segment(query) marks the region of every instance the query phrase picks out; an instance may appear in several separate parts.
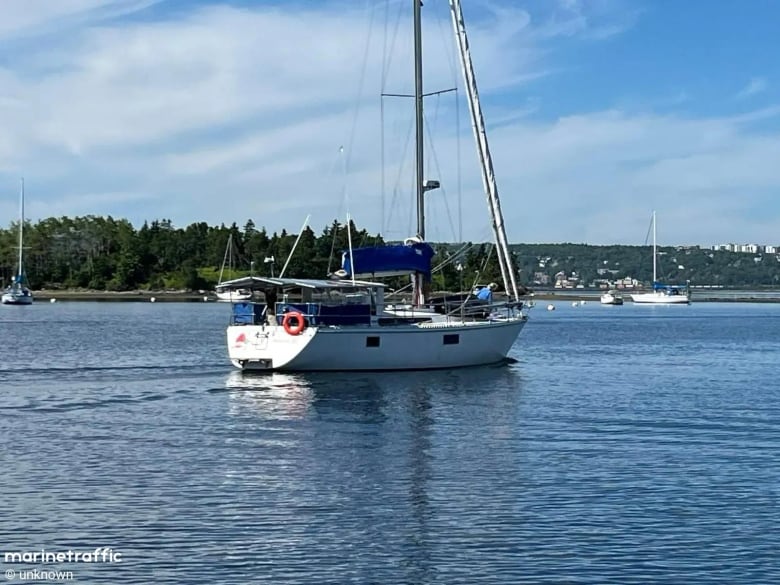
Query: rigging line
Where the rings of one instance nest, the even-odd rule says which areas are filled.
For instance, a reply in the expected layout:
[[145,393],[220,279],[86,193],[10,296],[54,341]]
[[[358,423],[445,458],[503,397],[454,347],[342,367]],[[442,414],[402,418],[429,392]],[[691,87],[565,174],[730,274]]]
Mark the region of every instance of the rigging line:
[[494,248],[495,248],[495,244],[488,244],[489,246],[488,252],[485,259],[481,269],[480,268],[480,273],[485,271],[486,269]]
[[398,5],[398,9],[392,36],[392,40],[389,44],[387,41],[387,28],[390,18],[390,0],[386,0],[385,35],[385,41],[383,49],[383,66],[381,82],[381,89],[383,93],[386,87],[387,79],[392,61],[393,52],[388,50],[388,48],[395,45],[400,27],[400,23],[403,10],[399,2]]
[[[383,61],[382,89],[382,93],[385,93],[388,78],[393,59],[394,51],[388,51],[389,47],[394,47],[400,31],[402,18],[405,13],[405,9],[400,2],[396,2],[397,8],[396,16],[392,34],[392,39],[389,44],[385,43],[385,53]],[[403,162],[406,158],[409,147],[409,139],[414,129],[414,121],[410,120],[409,133],[405,141],[396,179],[393,189],[393,194],[386,218],[386,223],[385,228],[389,230],[392,220],[393,212],[396,207],[399,195],[403,190],[399,188],[401,178],[404,172],[403,166]],[[407,233],[411,233],[413,220],[411,211],[414,209],[410,207],[410,214],[407,227]],[[390,9],[389,8],[390,0],[386,4],[386,12],[387,18],[386,22],[389,22]],[[411,188],[414,190],[414,183]]]
[[366,72],[369,53],[370,41],[374,25],[374,11],[368,9],[371,0],[366,0],[365,4],[370,16],[368,30],[365,40],[365,44],[363,52],[363,58],[360,70],[360,78],[353,113],[353,117],[349,137],[347,142],[348,152],[346,162],[346,166],[348,169],[351,158],[359,113],[359,107],[364,88],[366,77]]
[[652,230],[653,224],[653,220],[651,216],[651,220],[649,225],[648,228],[645,239],[644,244],[646,246],[648,245],[648,241],[650,238]]
[[[332,179],[338,165],[340,161],[343,169],[343,146],[340,146],[337,155],[334,159],[322,184],[325,185],[329,185]],[[337,208],[336,217],[339,217],[341,214],[343,201],[340,201]]]
[[[346,212],[347,220],[348,240],[349,238],[350,226],[349,213],[350,209],[349,202],[349,196],[347,182],[347,159],[343,156],[344,150],[343,146],[339,148],[342,156],[342,160],[344,165],[343,170],[343,199]],[[336,235],[338,230],[334,230],[331,252],[331,257],[329,260],[329,273],[335,246]]]
[[[343,162],[342,196],[336,217],[341,215],[341,205],[345,203],[347,185],[346,185],[351,154],[359,115],[361,96],[362,96],[365,83],[370,41],[374,25],[374,11],[369,8],[371,3],[370,0],[365,0],[365,10],[370,14],[363,54],[363,59],[360,70],[360,79],[354,104],[352,121],[347,144],[348,144],[349,152],[346,159],[343,158],[344,146],[340,146],[339,152]],[[330,255],[328,265],[328,271],[330,274],[337,230],[334,231]]]
[[351,227],[352,221],[348,212],[346,216],[347,220],[347,232],[348,246],[350,261],[350,265],[351,279],[353,286],[355,283],[355,266],[353,256],[353,249],[351,235]]
[[432,272],[437,272],[439,271],[449,264],[459,259],[461,254],[465,252],[469,248],[474,247],[475,244],[469,243],[464,244],[454,252],[449,254],[451,255],[443,260],[432,269]]
[[457,81],[459,77],[459,68],[456,63],[457,59],[452,42],[446,42],[452,39],[451,31],[448,24],[445,31],[443,22],[448,21],[448,18],[442,18],[441,14],[437,13],[436,23],[438,25],[441,38],[445,40],[442,44],[447,57],[448,64],[450,68],[450,74],[455,87],[457,87]]
[[388,68],[387,58],[388,50],[388,32],[389,22],[390,2],[389,0],[385,0],[385,13],[383,35],[382,64],[380,79],[380,97],[383,92]]
[[[462,180],[461,125],[461,111],[459,97],[459,87],[460,71],[457,63],[458,59],[455,49],[452,42],[442,42],[447,58],[453,87],[455,94],[456,158],[456,174],[457,208],[458,212],[457,217],[458,228],[457,231],[457,238],[459,242],[463,241],[462,195]],[[447,19],[439,16],[436,21],[442,39],[451,39],[451,32],[448,24],[445,26]],[[452,220],[449,216],[450,211],[448,206],[447,209],[448,216],[453,234],[455,231],[452,226]]]
[[463,241],[463,228],[462,205],[462,179],[461,166],[462,162],[461,147],[461,110],[459,102],[459,91],[455,91],[456,127],[456,183],[458,211],[458,231],[457,235],[459,243]]
[[[391,222],[393,211],[396,207],[400,189],[401,180],[404,174],[404,162],[407,157],[412,134],[414,129],[414,123],[413,119],[410,119],[407,129],[407,134],[400,160],[397,174],[393,189],[393,196],[391,203],[387,220],[389,226]],[[410,219],[407,228],[407,234],[411,228],[411,211],[410,214]]]
[[337,219],[332,227],[332,237],[331,248],[328,263],[327,274],[332,274],[332,263],[334,255],[335,245],[338,232],[338,221]]
[[416,231],[414,227],[415,221],[416,193],[416,178],[413,172],[409,174],[410,186],[409,192],[411,196],[410,198],[411,204],[407,206],[408,212],[408,220],[406,233],[415,233]]
[[[380,221],[381,233],[385,233],[387,223],[386,212],[387,203],[386,198],[387,185],[386,184],[386,158],[385,109],[384,96],[390,64],[388,53],[389,36],[388,32],[390,21],[390,0],[385,0],[385,12],[383,38],[382,69],[380,80],[380,157],[381,179],[381,193],[380,191],[381,204]],[[400,10],[393,33],[393,45],[398,31],[400,18]]]
[[[432,165],[428,165],[434,167],[439,177],[441,177],[442,173],[436,151],[433,144],[433,138],[428,124],[424,124],[428,135],[430,147],[428,151],[433,163]],[[443,190],[443,197],[444,205],[447,217],[453,236],[455,232],[451,214],[446,195],[446,190]],[[436,116],[438,114],[438,100],[437,102]]]
[[[427,160],[426,159],[424,167],[429,176],[425,178],[430,178],[430,168],[434,168],[439,179],[441,179],[441,173],[436,156],[435,145],[433,137],[436,133],[436,129],[439,121],[439,113],[440,99],[438,95],[433,110],[433,117],[431,118],[427,115],[428,109],[423,110],[423,126],[427,142],[425,152]],[[426,193],[424,201],[426,208],[426,217],[430,218],[428,211],[431,207],[428,201],[429,197]]]
[[[338,154],[331,167],[328,177],[332,176],[335,171],[337,163],[341,160],[342,162],[342,168],[345,168],[343,153],[343,146],[340,146]],[[334,228],[332,238],[331,249],[328,262],[328,267],[327,272],[330,273],[332,265],[334,248],[338,230]],[[346,186],[343,185],[342,190],[342,199],[338,207],[336,216],[337,218],[341,216],[342,208],[344,201]],[[345,175],[342,180],[343,184],[346,181]],[[337,219],[335,223],[339,223]],[[346,173],[345,169],[343,173]]]
[[280,273],[278,278],[282,278],[285,272],[303,234],[309,221],[311,216],[307,215],[289,254],[285,263]]

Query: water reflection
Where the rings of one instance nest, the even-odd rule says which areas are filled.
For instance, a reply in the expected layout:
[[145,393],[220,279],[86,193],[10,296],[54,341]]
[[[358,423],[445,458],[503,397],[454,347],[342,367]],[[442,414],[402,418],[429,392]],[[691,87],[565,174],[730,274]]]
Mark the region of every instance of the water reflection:
[[[465,477],[473,474],[478,484],[486,469],[506,468],[511,458],[505,449],[518,431],[513,422],[521,396],[522,380],[520,364],[500,367],[420,372],[273,373],[259,374],[230,373],[225,384],[230,394],[229,414],[237,419],[229,441],[242,445],[243,456],[228,465],[231,489],[255,503],[262,502],[269,515],[256,508],[247,523],[263,529],[263,541],[253,542],[258,554],[268,553],[265,538],[274,533],[277,542],[295,542],[312,557],[330,558],[340,553],[330,546],[337,532],[364,544],[364,562],[354,580],[361,582],[376,582],[375,570],[402,571],[401,582],[424,583],[436,581],[441,550],[442,522],[455,509],[468,511],[466,525],[474,524],[483,514],[471,505],[475,495]],[[490,517],[502,518],[509,506],[504,502]],[[456,532],[465,528],[458,522],[453,525]],[[397,559],[397,563],[385,564],[387,558]],[[485,443],[494,446],[485,452]]]
[[225,388],[229,391],[236,410],[231,410],[231,415],[249,409],[265,418],[337,417],[345,415],[358,418],[363,422],[383,422],[398,409],[425,422],[425,412],[460,399],[483,401],[492,401],[496,392],[501,396],[506,390],[518,390],[522,382],[518,365],[505,365],[445,370],[389,372],[374,372],[252,373],[236,371],[230,373],[225,380]]
[[432,515],[429,492],[429,485],[432,474],[432,437],[435,420],[432,414],[433,407],[429,390],[425,387],[416,387],[409,395],[409,444],[408,448],[409,476],[408,496],[411,516],[414,522],[408,541],[409,558],[407,559],[408,577],[411,583],[426,583],[431,581],[433,569],[431,542],[429,527],[429,521]]
[[265,418],[291,419],[305,418],[311,407],[313,396],[313,391],[309,380],[302,375],[281,373],[247,374],[239,371],[235,371],[230,373],[225,382],[225,387],[230,393],[230,414],[235,415],[250,411]]
[[492,403],[507,400],[505,393],[519,391],[522,382],[518,365],[506,365],[447,370],[387,372],[252,373],[233,371],[225,379],[225,387],[231,394],[231,415],[248,409],[266,418],[338,417],[346,415],[364,422],[380,423],[400,412],[419,419],[421,423],[429,424],[430,411],[464,400]]

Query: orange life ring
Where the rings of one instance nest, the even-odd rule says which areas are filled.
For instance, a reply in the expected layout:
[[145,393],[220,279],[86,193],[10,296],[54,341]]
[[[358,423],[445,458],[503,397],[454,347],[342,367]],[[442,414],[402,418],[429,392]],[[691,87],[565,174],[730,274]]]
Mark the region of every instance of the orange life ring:
[[[298,335],[303,332],[306,326],[304,315],[301,312],[295,311],[286,312],[283,318],[282,325],[285,331],[290,335]],[[292,319],[296,322],[291,323]]]

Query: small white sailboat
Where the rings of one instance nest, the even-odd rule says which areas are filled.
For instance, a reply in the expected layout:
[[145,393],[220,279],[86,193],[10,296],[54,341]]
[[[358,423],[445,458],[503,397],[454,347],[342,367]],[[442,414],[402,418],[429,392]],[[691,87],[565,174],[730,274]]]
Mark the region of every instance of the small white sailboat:
[[658,281],[657,272],[657,247],[656,212],[653,210],[652,219],[653,247],[653,288],[652,292],[631,294],[632,301],[636,304],[660,304],[664,305],[675,304],[686,304],[690,303],[690,288],[688,284],[684,285],[671,285],[662,283]]
[[621,294],[616,290],[609,290],[601,295],[600,300],[601,304],[606,305],[623,305],[624,300]]
[[240,289],[236,290],[229,287],[223,287],[223,278],[226,266],[232,271],[233,267],[233,234],[230,232],[226,248],[225,253],[220,271],[218,283],[215,289],[215,293],[217,297],[217,302],[241,302],[251,300],[252,296],[252,291],[248,289]]
[[33,296],[27,285],[26,273],[24,272],[23,259],[24,203],[24,179],[21,179],[20,196],[20,216],[18,230],[18,255],[17,270],[10,285],[6,288],[0,300],[2,304],[11,305],[29,305],[33,303]]
[[[452,21],[460,52],[462,70],[466,83],[473,129],[478,148],[504,288],[510,300],[506,303],[491,303],[485,314],[470,314],[458,308],[441,314],[430,309],[425,286],[430,279],[433,248],[425,240],[424,193],[439,186],[438,181],[424,181],[422,53],[421,0],[412,0],[414,18],[417,233],[402,243],[369,248],[350,249],[343,257],[342,268],[329,279],[320,280],[287,278],[247,277],[222,284],[232,290],[251,289],[264,293],[265,303],[234,303],[232,321],[226,331],[229,357],[233,365],[244,370],[281,370],[285,371],[336,370],[345,371],[431,369],[484,365],[503,362],[526,322],[505,231],[459,0],[450,0]],[[402,309],[385,305],[383,283],[359,279],[402,274],[412,276],[413,288],[411,307]]]

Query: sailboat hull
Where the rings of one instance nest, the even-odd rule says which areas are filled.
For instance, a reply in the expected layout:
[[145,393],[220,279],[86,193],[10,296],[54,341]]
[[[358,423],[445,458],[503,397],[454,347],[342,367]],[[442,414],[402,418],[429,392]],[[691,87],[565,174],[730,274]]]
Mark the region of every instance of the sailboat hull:
[[503,361],[526,323],[525,317],[490,322],[458,323],[430,323],[406,326],[341,328],[337,327],[308,327],[299,335],[290,335],[280,326],[236,325],[227,328],[227,339],[230,359],[235,366],[244,370],[281,371],[328,371],[417,370],[436,369],[493,364]]
[[33,296],[29,291],[19,292],[5,292],[0,300],[1,303],[7,305],[31,305],[33,302]]
[[634,304],[662,304],[666,305],[673,304],[690,304],[690,297],[686,294],[671,295],[661,291],[657,292],[654,292],[630,295]]
[[218,302],[233,303],[248,301],[252,300],[252,295],[251,291],[237,291],[231,290],[219,291],[215,292]]

